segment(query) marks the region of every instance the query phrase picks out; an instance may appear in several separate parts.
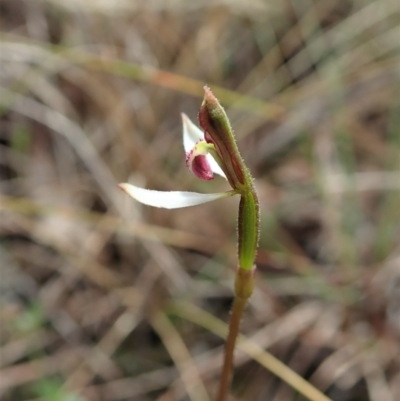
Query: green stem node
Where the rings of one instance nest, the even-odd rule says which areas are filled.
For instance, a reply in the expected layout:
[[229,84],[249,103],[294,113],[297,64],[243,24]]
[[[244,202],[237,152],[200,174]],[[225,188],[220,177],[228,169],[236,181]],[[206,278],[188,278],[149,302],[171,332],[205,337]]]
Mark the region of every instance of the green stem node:
[[237,270],[235,280],[235,297],[245,302],[249,299],[253,292],[254,286],[254,282],[255,264],[251,270],[247,270],[239,268]]

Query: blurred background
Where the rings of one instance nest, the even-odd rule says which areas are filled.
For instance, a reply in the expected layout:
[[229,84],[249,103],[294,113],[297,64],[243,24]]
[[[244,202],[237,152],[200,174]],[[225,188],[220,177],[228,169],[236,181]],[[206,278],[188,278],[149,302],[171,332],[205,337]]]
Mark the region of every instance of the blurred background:
[[[214,396],[221,368],[223,343],[231,301],[236,259],[236,226],[238,199],[231,198],[183,210],[155,209],[138,204],[117,189],[117,182],[131,182],[151,189],[217,192],[228,189],[220,177],[210,182],[199,181],[185,169],[180,112],[196,121],[205,83],[210,86],[227,110],[243,157],[253,173],[261,204],[261,239],[257,262],[256,289],[244,316],[242,333],[288,366],[335,401],[393,401],[400,400],[400,2],[396,0],[246,0],[146,0],[1,0],[0,175],[0,399],[6,401],[118,401],[208,401]],[[242,347],[236,357],[232,401],[289,401],[306,399],[275,375],[272,363],[256,361]]]

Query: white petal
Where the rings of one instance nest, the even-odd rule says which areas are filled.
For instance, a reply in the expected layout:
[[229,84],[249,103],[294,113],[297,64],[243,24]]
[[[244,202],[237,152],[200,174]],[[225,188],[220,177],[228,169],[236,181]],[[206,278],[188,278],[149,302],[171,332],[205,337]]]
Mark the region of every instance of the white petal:
[[170,209],[181,208],[198,205],[215,200],[220,198],[232,196],[236,194],[235,190],[221,193],[204,194],[193,192],[167,191],[169,192],[144,189],[127,183],[119,184],[120,188],[136,200],[144,204],[151,206]]
[[214,174],[217,174],[227,179],[225,174],[211,154],[209,154],[206,156],[210,166],[210,167]]
[[203,131],[196,126],[189,118],[186,114],[182,113],[181,112],[183,127],[183,143],[186,154],[190,152],[197,142],[204,139],[204,135]]

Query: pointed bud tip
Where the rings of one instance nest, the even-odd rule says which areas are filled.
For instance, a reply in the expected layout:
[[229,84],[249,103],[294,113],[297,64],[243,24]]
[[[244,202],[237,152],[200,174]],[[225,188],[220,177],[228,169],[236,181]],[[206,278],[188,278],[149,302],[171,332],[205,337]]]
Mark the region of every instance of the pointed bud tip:
[[204,98],[199,111],[198,116],[199,124],[201,128],[205,131],[205,138],[207,142],[212,142],[208,134],[209,130],[209,125],[212,124],[212,120],[211,115],[213,112],[222,108],[218,100],[208,86],[204,86]]
[[220,106],[218,99],[215,96],[211,90],[208,86],[204,86],[204,90],[205,92],[203,104],[205,103],[207,107],[216,108],[214,107]]

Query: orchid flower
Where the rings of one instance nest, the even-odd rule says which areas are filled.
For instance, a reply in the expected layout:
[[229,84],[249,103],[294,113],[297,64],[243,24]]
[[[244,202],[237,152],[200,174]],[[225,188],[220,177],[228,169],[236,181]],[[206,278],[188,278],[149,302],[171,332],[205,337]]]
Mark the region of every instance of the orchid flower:
[[[183,135],[183,144],[186,155],[186,165],[190,171],[197,177],[204,180],[210,180],[214,178],[214,173],[226,179],[225,173],[217,161],[219,157],[213,144],[209,143],[205,140],[203,131],[198,128],[184,113],[182,113]],[[205,194],[194,192],[170,191],[160,191],[145,189],[127,183],[119,184],[119,186],[122,190],[141,203],[151,206],[170,209],[181,208],[198,205],[221,198],[231,196],[239,193],[234,190],[218,193]]]
[[240,155],[229,121],[224,110],[209,88],[205,86],[205,96],[199,112],[199,122],[202,129],[198,128],[186,115],[182,113],[183,129],[183,143],[186,154],[186,164],[189,170],[197,177],[204,180],[212,180],[215,174],[225,177],[233,189],[226,192],[207,194],[193,192],[171,191],[166,192],[146,189],[126,183],[119,184],[120,188],[136,200],[144,204],[156,207],[172,209],[198,205],[221,198],[239,194],[241,198],[239,209],[238,229],[239,233],[239,267],[245,270],[252,270],[258,241],[259,211],[258,200],[251,175]]

